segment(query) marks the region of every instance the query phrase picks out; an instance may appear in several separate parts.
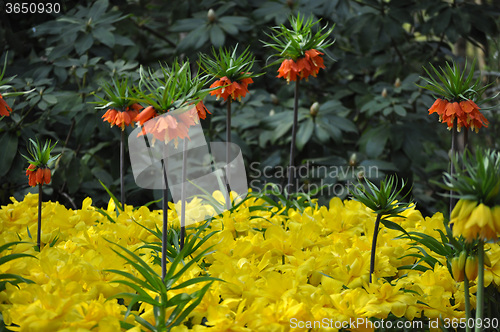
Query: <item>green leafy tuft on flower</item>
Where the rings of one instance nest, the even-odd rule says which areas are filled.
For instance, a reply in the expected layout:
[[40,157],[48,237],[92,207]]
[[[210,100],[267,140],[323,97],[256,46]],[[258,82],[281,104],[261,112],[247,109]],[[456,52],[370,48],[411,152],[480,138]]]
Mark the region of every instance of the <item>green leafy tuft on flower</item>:
[[253,83],[252,77],[257,77],[262,75],[262,73],[253,74],[252,70],[255,59],[248,46],[238,57],[237,52],[238,45],[231,50],[225,49],[221,49],[217,52],[213,48],[213,59],[204,54],[200,54],[199,67],[208,75],[218,79],[209,87],[213,89],[209,94],[216,95],[218,100],[221,96],[226,102],[229,97],[233,100],[237,99],[241,100],[241,97],[245,97],[248,92],[248,85]]
[[445,189],[453,191],[457,193],[457,198],[482,203],[488,206],[492,206],[498,203],[500,188],[500,153],[493,150],[489,150],[477,149],[474,156],[470,151],[466,150],[462,157],[455,156],[451,159],[455,166],[455,174],[444,172],[443,177],[444,185],[440,185]]
[[257,77],[263,75],[263,73],[253,73],[252,69],[254,65],[255,59],[254,55],[250,52],[248,47],[237,57],[238,49],[238,44],[234,48],[230,49],[220,48],[217,52],[214,47],[212,50],[212,57],[205,54],[200,54],[199,65],[202,71],[212,77],[219,78],[226,77],[232,81],[240,81],[244,79]]
[[[404,187],[404,182],[403,180],[400,190],[394,189],[393,187],[397,186],[397,178],[391,176],[380,182],[380,189],[373,183],[367,179],[365,179],[367,188],[365,187],[355,187],[355,190],[350,192],[353,197],[353,200],[359,201],[372,210],[378,215],[381,215],[385,219],[392,217],[402,217],[398,214],[410,208],[411,203],[403,202],[399,202],[397,199],[400,195]],[[408,194],[402,197],[404,199]]]
[[305,56],[305,52],[312,49],[323,51],[330,46],[334,44],[335,41],[326,40],[333,30],[335,26],[334,26],[327,30],[328,26],[325,26],[313,33],[313,27],[319,24],[320,20],[313,22],[313,18],[311,17],[304,21],[304,18],[299,15],[295,18],[290,16],[290,21],[291,29],[289,29],[283,24],[277,27],[271,29],[273,34],[265,34],[274,41],[271,43],[263,42],[266,47],[270,47],[279,52],[278,56],[288,59],[296,60],[301,57]]
[[51,153],[57,144],[57,142],[52,145],[50,140],[46,141],[43,147],[37,139],[36,143],[33,139],[28,139],[31,143],[28,149],[29,155],[30,153],[31,158],[24,155],[23,156],[30,164],[36,167],[48,167],[53,162],[59,158],[60,154],[51,157]]
[[481,96],[489,85],[485,86],[481,86],[481,79],[480,75],[476,80],[473,80],[476,61],[475,58],[468,73],[466,76],[467,63],[466,63],[463,71],[460,71],[459,66],[453,62],[451,66],[447,61],[445,68],[439,67],[440,71],[438,71],[431,63],[430,65],[437,78],[433,77],[429,71],[424,67],[425,72],[427,73],[428,77],[420,77],[428,83],[420,88],[426,89],[452,102],[458,102],[464,100],[473,100],[477,102],[480,101]]
[[167,112],[172,109],[177,109],[191,104],[195,104],[202,100],[211,91],[208,89],[203,89],[208,77],[199,75],[199,73],[192,74],[189,61],[183,63],[175,62],[173,66],[161,65],[158,71],[154,71],[150,69],[146,70],[140,67],[140,77],[139,88],[136,90],[137,94],[134,101],[152,106],[159,115]]
[[102,83],[102,87],[105,94],[104,98],[96,94],[96,97],[100,100],[94,103],[100,105],[98,109],[114,108],[122,111],[136,103],[132,100],[134,96],[130,88],[129,79],[125,77],[126,78],[117,79],[113,78],[111,82],[106,82]]

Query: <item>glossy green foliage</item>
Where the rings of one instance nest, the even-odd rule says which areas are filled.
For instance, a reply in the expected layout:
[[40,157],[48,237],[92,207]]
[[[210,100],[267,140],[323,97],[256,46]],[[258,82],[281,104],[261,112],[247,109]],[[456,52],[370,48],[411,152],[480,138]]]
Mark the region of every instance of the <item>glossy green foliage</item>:
[[[34,91],[24,95],[4,97],[14,112],[0,121],[0,203],[5,204],[13,194],[20,198],[29,190],[22,153],[26,154],[29,138],[59,142],[53,153],[62,153],[55,165],[51,184],[44,187],[44,197],[76,208],[89,195],[98,206],[106,203],[109,197],[100,184],[99,179],[114,193],[119,189],[119,132],[101,120],[104,110],[97,110],[92,103],[106,97],[102,87],[126,76],[129,83],[139,82],[139,66],[161,74],[160,64],[172,67],[177,59],[190,60],[191,74],[198,73],[197,62],[201,53],[210,54],[213,47],[248,49],[255,57],[252,72],[265,74],[249,85],[250,94],[232,107],[232,141],[241,147],[245,159],[250,187],[256,190],[271,182],[284,186],[287,176],[278,171],[288,165],[293,103],[293,85],[277,78],[277,67],[270,67],[272,50],[263,46],[261,40],[271,41],[266,34],[281,24],[288,26],[290,14],[321,21],[319,27],[335,27],[328,39],[336,42],[325,51],[325,69],[300,84],[296,164],[300,173],[296,187],[305,190],[328,187],[317,192],[320,204],[335,196],[347,197],[346,185],[364,177],[376,182],[389,174],[396,174],[412,187],[412,195],[425,215],[439,210],[442,190],[428,179],[440,180],[442,171],[447,168],[450,134],[427,111],[434,101],[431,93],[416,86],[427,84],[419,78],[426,75],[423,68],[442,67],[454,57],[459,65],[465,62],[459,46],[466,42],[485,51],[483,66],[489,74],[483,79],[490,82],[498,75],[499,11],[492,0],[484,2],[432,0],[411,1],[355,0],[304,0],[180,1],[82,0],[61,2],[61,13],[50,15],[0,15],[5,28],[0,32],[2,65],[8,52],[6,78],[15,76],[0,93]],[[201,123],[210,141],[225,141],[225,106],[208,95],[204,103],[213,115]],[[127,162],[126,186],[128,203],[138,205],[160,198],[161,193],[140,189],[135,184]],[[497,112],[484,112],[491,124],[477,135],[469,134],[469,144],[497,145]],[[490,98],[498,88],[492,84],[483,94]]]

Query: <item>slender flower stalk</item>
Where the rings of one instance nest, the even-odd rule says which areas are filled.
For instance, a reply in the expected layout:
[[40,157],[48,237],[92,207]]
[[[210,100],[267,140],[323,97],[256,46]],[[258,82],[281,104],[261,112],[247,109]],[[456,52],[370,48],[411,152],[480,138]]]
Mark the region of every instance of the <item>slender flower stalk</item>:
[[[217,101],[221,98],[227,103],[226,124],[226,139],[227,143],[231,143],[231,106],[233,101],[238,100],[241,102],[241,98],[246,96],[248,89],[248,85],[253,83],[253,78],[263,75],[261,74],[252,72],[255,60],[254,56],[247,48],[238,56],[238,45],[231,50],[226,49],[212,50],[212,57],[201,54],[199,62],[200,68],[210,77],[217,80],[210,85],[211,90],[210,94],[217,97]],[[227,210],[231,207],[229,179],[229,174],[225,174],[226,188],[225,196]],[[226,151],[226,165],[230,164],[230,144],[227,144]]]
[[[478,276],[477,289],[476,300],[477,298],[476,305],[476,322],[483,322],[484,306],[484,298],[485,300],[484,293],[484,241],[480,238],[478,246]],[[481,332],[483,327],[476,323],[475,332]]]
[[100,104],[99,109],[108,109],[102,117],[103,121],[110,123],[111,127],[116,126],[121,128],[120,143],[120,180],[121,202],[123,207],[125,204],[125,190],[124,182],[125,164],[124,160],[125,156],[125,127],[134,125],[135,119],[139,112],[143,107],[132,100],[133,96],[129,87],[129,83],[127,77],[120,80],[113,79],[111,83],[107,83],[102,86],[105,93],[105,97],[96,96],[101,100],[96,104]]
[[[406,234],[406,231],[399,225],[394,222],[388,218],[401,217],[400,213],[410,208],[412,203],[401,202],[397,201],[404,187],[404,180],[400,189],[392,188],[397,185],[397,181],[392,176],[380,182],[380,188],[367,179],[365,179],[367,188],[363,186],[355,187],[354,191],[351,191],[352,199],[360,202],[372,210],[377,215],[374,227],[371,252],[369,276],[369,282],[372,283],[372,276],[375,271],[375,264],[376,246],[380,223],[382,223],[385,227],[399,230]],[[401,198],[403,199],[409,194],[408,193]]]
[[[229,96],[227,104],[226,125],[226,142],[229,143],[231,142],[231,108],[232,98],[230,97]],[[230,184],[230,174],[226,174],[226,179],[225,179],[227,186],[225,194],[226,208],[229,210],[231,207],[231,199],[230,195],[231,191]],[[227,167],[229,167],[230,161],[230,144],[226,144],[226,163]]]
[[[467,277],[468,276],[464,276],[464,293],[465,305],[466,321],[469,322],[469,320],[472,316],[471,312],[470,297],[470,288],[469,281]],[[471,328],[468,323],[466,326],[466,332],[470,332]]]
[[181,224],[180,239],[180,249],[182,250],[184,247],[185,230],[186,200],[186,188],[185,188],[187,177],[187,157],[188,143],[187,139],[184,139],[183,146],[182,174],[181,195],[181,221],[180,226]]
[[168,183],[166,171],[167,167],[166,166],[166,161],[162,159],[162,166],[165,186],[163,190],[163,200],[162,204],[163,214],[163,219],[162,242],[162,250],[161,273],[161,277],[163,281],[165,281],[166,275],[166,264],[167,266],[166,258],[168,238]]
[[290,149],[290,154],[288,174],[287,195],[288,197],[291,192],[291,188],[293,187],[294,173],[295,173],[294,168],[295,150],[297,129],[298,123],[298,108],[299,80],[295,81],[294,102],[294,109],[292,129],[292,133]]
[[51,181],[51,171],[49,167],[60,155],[60,154],[53,157],[50,156],[51,152],[57,144],[51,145],[50,141],[46,141],[43,147],[37,140],[36,142],[30,139],[31,144],[28,151],[31,157],[23,156],[30,164],[26,171],[26,175],[28,176],[30,186],[34,187],[38,185],[39,196],[38,197],[38,211],[37,234],[37,247],[39,252],[41,249],[41,238],[42,208],[43,192],[42,188],[43,184],[49,184]]
[[320,69],[324,69],[325,65],[322,56],[324,50],[335,42],[326,40],[335,27],[333,27],[326,31],[326,26],[313,33],[313,29],[320,21],[313,22],[312,17],[305,21],[299,14],[297,18],[291,17],[290,20],[291,30],[281,24],[278,28],[272,28],[272,34],[267,35],[273,42],[264,42],[265,47],[270,47],[279,53],[274,54],[282,59],[275,62],[280,64],[277,77],[286,79],[289,84],[291,80],[296,82],[294,94],[294,111],[290,152],[290,156],[287,191],[287,196],[291,194],[294,172],[295,146],[297,129],[299,87],[299,80],[306,79],[310,76],[316,77]]

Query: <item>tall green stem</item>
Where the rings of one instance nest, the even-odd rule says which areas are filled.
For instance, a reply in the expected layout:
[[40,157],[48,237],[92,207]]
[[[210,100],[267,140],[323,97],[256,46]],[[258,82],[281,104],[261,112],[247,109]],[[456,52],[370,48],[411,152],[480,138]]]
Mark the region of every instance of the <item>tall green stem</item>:
[[37,242],[38,250],[40,253],[41,249],[41,235],[42,211],[42,195],[43,193],[42,188],[42,184],[39,184],[39,188],[38,205],[38,215],[37,234]]
[[464,274],[464,295],[465,303],[466,323],[466,332],[471,332],[472,330],[468,323],[470,318],[471,318],[470,296],[469,288],[469,281],[465,273]]
[[[454,120],[453,126],[452,129],[451,152],[451,158],[454,158],[456,153],[457,137],[457,120]],[[450,190],[449,214],[451,216],[452,211],[456,203],[456,201],[454,197],[453,196],[453,192],[454,191]],[[455,172],[454,166],[454,162],[450,162],[450,175],[453,176]]]
[[124,210],[125,200],[124,177],[124,158],[125,154],[124,149],[125,131],[121,129],[120,144],[120,181],[121,197],[121,201],[122,207]]
[[289,170],[288,175],[287,194],[287,198],[289,197],[292,190],[291,188],[293,184],[294,175],[295,171],[294,161],[295,157],[295,149],[297,129],[298,119],[298,109],[299,87],[299,79],[295,80],[294,101],[294,110],[292,130],[292,136],[291,140],[290,153]]
[[[484,242],[480,238],[478,246],[478,272],[477,283],[476,306],[476,323],[475,331],[478,332],[482,331],[482,326],[477,326],[479,325],[483,322],[484,302]],[[479,322],[480,324],[477,324]]]
[[374,232],[373,236],[371,252],[370,265],[369,281],[371,284],[372,280],[372,274],[374,273],[375,261],[376,244],[377,240],[378,232],[381,216],[382,215],[378,214],[376,220],[374,228]]
[[226,175],[225,182],[226,180],[226,195],[225,199],[226,203],[226,208],[229,210],[231,207],[231,197],[230,193],[231,191],[229,183],[229,173],[230,153],[231,133],[231,110],[232,98],[230,95],[227,100],[226,128],[226,167],[228,171],[225,175]]
[[161,266],[162,280],[165,281],[166,273],[166,265],[167,261],[166,254],[167,256],[168,226],[168,185],[166,171],[166,161],[162,158],[162,162],[164,181],[165,186],[163,190],[163,202],[162,206],[163,210],[163,220],[162,243],[162,255]]
[[184,249],[185,230],[186,200],[186,190],[185,186],[187,179],[187,174],[186,176],[187,168],[187,156],[188,140],[184,138],[183,147],[183,160],[182,173],[181,196],[181,214],[180,245],[180,250]]

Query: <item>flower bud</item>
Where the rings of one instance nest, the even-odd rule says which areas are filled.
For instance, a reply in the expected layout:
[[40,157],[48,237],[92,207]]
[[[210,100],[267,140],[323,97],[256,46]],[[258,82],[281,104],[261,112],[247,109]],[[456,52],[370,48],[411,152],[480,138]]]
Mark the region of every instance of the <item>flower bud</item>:
[[387,91],[387,90],[385,87],[381,93],[381,96],[384,98],[386,98],[388,94]]
[[466,261],[465,268],[465,273],[469,281],[473,281],[477,278],[478,272],[478,261],[476,256],[469,256]]
[[209,9],[207,15],[207,17],[210,23],[214,22],[216,19],[217,18],[214,10],[213,9]]
[[44,173],[44,180],[45,184],[49,184],[51,180],[51,172],[50,168],[46,167],[48,168],[43,169]]
[[40,168],[39,167],[36,171],[36,183],[39,184],[43,184],[43,176],[44,174],[42,169]]
[[397,78],[396,79],[394,84],[394,88],[395,87],[397,88],[401,86],[401,81],[399,77]]
[[350,156],[349,161],[349,166],[356,166],[357,164],[357,155],[358,154],[354,153]]
[[276,105],[280,104],[279,103],[279,98],[274,94],[270,94],[271,102]]
[[457,282],[461,282],[464,280],[465,266],[467,255],[466,251],[465,250],[461,252],[459,256],[455,257],[452,258],[451,262],[451,266],[453,277]]
[[460,258],[458,257],[453,257],[451,261],[451,265],[452,273],[453,277],[456,282],[462,282],[464,279],[464,269],[462,268],[460,268]]
[[310,113],[312,117],[316,117],[316,116],[318,113],[320,106],[318,102],[314,102],[310,107]]

